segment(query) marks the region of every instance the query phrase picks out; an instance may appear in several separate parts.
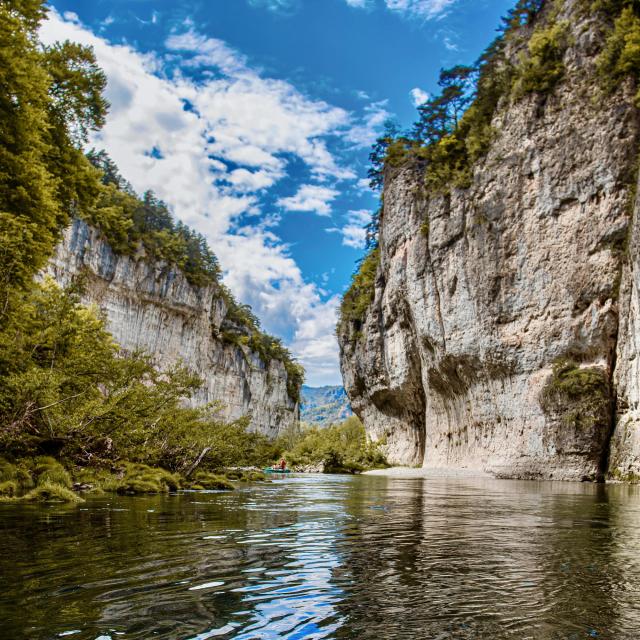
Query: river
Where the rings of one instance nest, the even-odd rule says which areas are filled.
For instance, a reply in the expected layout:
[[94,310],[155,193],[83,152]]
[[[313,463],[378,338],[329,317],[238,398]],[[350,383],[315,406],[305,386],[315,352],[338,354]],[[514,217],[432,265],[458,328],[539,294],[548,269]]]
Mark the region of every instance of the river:
[[5,640],[69,638],[73,640],[168,639],[174,640],[302,638],[405,639],[600,639],[633,640],[640,638],[640,487],[464,479],[415,479],[301,475],[244,487],[233,493],[195,492],[153,497],[95,497],[76,507],[0,504],[0,639]]

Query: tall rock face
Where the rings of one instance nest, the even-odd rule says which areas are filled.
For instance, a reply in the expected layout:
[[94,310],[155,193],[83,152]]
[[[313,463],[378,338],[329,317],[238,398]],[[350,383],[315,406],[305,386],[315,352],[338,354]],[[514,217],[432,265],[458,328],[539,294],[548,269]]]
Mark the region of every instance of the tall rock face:
[[251,428],[270,436],[275,436],[298,419],[298,404],[288,396],[287,375],[283,363],[274,359],[267,365],[254,353],[244,347],[223,341],[221,327],[226,314],[226,307],[217,285],[206,287],[193,287],[180,271],[166,264],[115,254],[98,231],[78,219],[66,231],[48,267],[48,272],[64,287],[80,274],[84,274],[86,285],[83,302],[97,305],[105,315],[108,329],[122,347],[129,350],[142,349],[152,354],[160,369],[181,361],[204,380],[204,384],[191,401],[197,406],[216,401],[222,404],[220,414],[226,419],[234,419],[247,415],[251,415]]
[[609,472],[624,477],[640,472],[640,285],[638,203],[634,203],[640,124],[631,86],[621,87],[616,93],[597,100],[595,67],[603,36],[594,16],[577,12],[575,2],[567,1],[558,19],[567,19],[571,42],[564,55],[565,77],[549,95],[531,94],[519,100],[502,99],[491,123],[496,133],[487,155],[475,164],[470,189],[452,189],[446,194],[425,193],[421,172],[409,167],[386,170],[380,230],[380,259],[375,282],[375,294],[362,322],[342,322],[339,328],[342,373],[352,406],[373,438],[385,442],[390,461],[398,464],[479,469],[502,477],[579,479],[597,479]]

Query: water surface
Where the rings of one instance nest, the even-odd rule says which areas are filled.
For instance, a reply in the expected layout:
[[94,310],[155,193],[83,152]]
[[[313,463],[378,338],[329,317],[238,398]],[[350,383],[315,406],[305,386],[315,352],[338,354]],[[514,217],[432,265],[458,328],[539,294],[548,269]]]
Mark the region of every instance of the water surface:
[[640,639],[640,491],[636,487],[459,479],[404,479],[377,477],[297,476],[244,488],[234,493],[185,493],[173,496],[93,498],[76,508],[0,504],[0,639],[128,640],[154,638],[173,640],[303,638],[537,639],[602,638],[626,640]]

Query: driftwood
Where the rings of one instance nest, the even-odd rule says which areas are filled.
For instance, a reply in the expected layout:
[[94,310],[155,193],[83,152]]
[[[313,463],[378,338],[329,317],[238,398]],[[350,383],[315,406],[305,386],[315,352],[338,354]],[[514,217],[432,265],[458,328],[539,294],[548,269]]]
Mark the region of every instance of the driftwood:
[[185,473],[184,475],[187,480],[190,476],[197,468],[201,463],[204,458],[211,449],[211,447],[205,447],[194,462]]

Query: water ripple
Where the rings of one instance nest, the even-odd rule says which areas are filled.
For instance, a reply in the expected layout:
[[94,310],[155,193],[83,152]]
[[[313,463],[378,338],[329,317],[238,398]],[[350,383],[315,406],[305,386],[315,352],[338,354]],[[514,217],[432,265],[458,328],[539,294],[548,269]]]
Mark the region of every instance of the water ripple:
[[139,498],[94,498],[79,509],[0,505],[3,551],[0,555],[0,638],[42,640],[69,636],[76,640],[158,638],[162,640],[347,638],[379,640],[387,638],[466,639],[600,639],[630,640],[640,638],[640,494],[637,488],[496,481],[395,479],[375,477],[299,476],[244,488],[232,494],[190,492],[178,496]]

